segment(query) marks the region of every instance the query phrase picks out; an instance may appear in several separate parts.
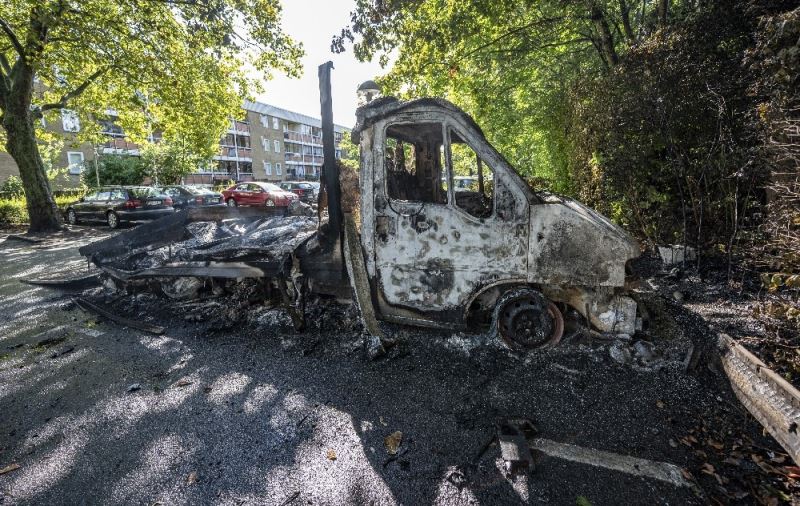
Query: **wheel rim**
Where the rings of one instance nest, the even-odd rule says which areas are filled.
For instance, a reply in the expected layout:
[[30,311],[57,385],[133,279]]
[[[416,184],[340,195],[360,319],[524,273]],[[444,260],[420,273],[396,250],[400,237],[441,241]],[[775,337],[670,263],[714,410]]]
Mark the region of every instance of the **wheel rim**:
[[227,201],[227,205],[230,207],[235,207],[236,205],[236,203],[234,199],[230,199]]
[[108,216],[108,223],[111,228],[116,228],[116,227],[118,223],[117,216],[113,213],[109,213]]
[[500,313],[498,324],[501,337],[510,345],[527,349],[556,344],[563,334],[563,317],[556,306],[542,297],[534,297],[530,295],[522,295],[507,302]]
[[70,210],[67,215],[68,222],[71,224],[75,224],[77,220],[76,221],[76,216],[74,211],[72,210]]
[[265,202],[265,206],[270,207],[276,206],[275,205],[275,204],[272,200],[268,199]]

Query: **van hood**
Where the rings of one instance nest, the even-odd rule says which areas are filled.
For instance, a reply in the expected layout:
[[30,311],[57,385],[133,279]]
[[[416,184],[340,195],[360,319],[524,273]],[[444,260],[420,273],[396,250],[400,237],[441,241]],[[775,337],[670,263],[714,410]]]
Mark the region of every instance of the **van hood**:
[[639,256],[640,248],[637,242],[624,230],[596,211],[570,198],[549,194],[539,194],[542,203],[531,207],[530,264],[530,278],[532,282],[584,286],[623,286],[625,278],[625,265],[628,260]]

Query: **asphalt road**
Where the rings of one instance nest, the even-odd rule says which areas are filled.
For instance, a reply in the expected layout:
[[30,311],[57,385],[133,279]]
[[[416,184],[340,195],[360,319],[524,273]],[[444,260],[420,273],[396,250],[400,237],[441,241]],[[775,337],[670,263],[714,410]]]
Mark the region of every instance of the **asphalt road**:
[[[151,310],[160,303],[144,296],[138,318],[167,326],[167,333],[158,337],[104,322],[72,306],[69,294],[20,284],[19,278],[48,274],[85,272],[86,262],[78,256],[76,246],[97,236],[93,234],[37,245],[8,240],[0,245],[0,467],[18,464],[19,468],[0,475],[0,504],[515,504],[520,502],[574,505],[582,496],[592,504],[689,504],[706,502],[693,488],[535,452],[535,470],[510,480],[503,475],[499,448],[490,442],[498,417],[529,417],[535,422],[540,438],[685,467],[691,450],[673,442],[701,419],[715,417],[758,436],[759,430],[725,388],[707,374],[687,375],[680,362],[689,338],[668,336],[656,343],[662,366],[653,370],[613,361],[607,344],[567,344],[558,349],[516,358],[499,346],[478,346],[467,336],[390,328],[402,342],[386,359],[368,361],[348,315],[323,307],[315,331],[294,335],[278,311],[254,310],[247,323],[222,331],[184,319],[184,312]],[[383,438],[399,430],[403,441],[396,457],[388,454]]]

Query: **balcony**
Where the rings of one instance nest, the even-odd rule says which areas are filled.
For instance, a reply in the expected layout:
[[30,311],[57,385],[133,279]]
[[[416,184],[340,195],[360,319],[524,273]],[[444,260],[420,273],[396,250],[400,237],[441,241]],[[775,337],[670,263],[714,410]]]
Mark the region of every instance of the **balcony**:
[[291,131],[284,131],[284,139],[291,142],[297,142],[303,144],[317,145],[320,146],[322,145],[322,138],[319,136],[315,136],[308,134],[304,134],[299,132]]
[[229,133],[233,133],[241,135],[249,135],[251,134],[250,130],[250,126],[249,122],[238,121],[234,121],[230,128],[228,130]]
[[228,159],[250,161],[252,160],[252,149],[248,147],[239,147],[221,146],[218,157],[214,158],[223,159]]
[[315,165],[322,166],[324,158],[322,156],[308,155],[310,154],[303,155],[298,153],[294,153],[287,152],[285,155],[285,162],[288,164],[294,164]]
[[128,141],[121,137],[115,137],[108,140],[100,146],[102,154],[139,154],[140,145]]

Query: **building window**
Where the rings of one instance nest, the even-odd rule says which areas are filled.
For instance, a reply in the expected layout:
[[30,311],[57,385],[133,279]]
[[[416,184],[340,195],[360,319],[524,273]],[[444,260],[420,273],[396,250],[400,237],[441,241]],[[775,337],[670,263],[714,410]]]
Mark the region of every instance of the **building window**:
[[280,145],[280,141],[278,140],[274,140],[274,150],[276,153],[280,153],[281,150]]
[[79,119],[77,115],[74,111],[67,109],[62,109],[61,111],[63,131],[68,132],[80,132],[80,123]]
[[275,164],[276,175],[280,176],[281,174],[282,176],[282,170],[280,162]]
[[261,136],[261,139],[262,149],[267,152],[269,151],[269,143],[267,139],[263,136]]
[[273,129],[278,130],[279,128],[279,120],[277,117],[273,117],[272,120],[273,125]]
[[265,173],[267,176],[271,176],[272,174],[272,168],[271,163],[267,162],[268,161],[263,161],[263,165]]
[[80,174],[83,168],[84,160],[84,154],[81,152],[67,152],[68,166],[68,170],[70,174],[76,175]]
[[289,131],[288,126],[285,122],[283,125],[283,132],[287,132]]
[[265,115],[261,114],[260,117],[260,121],[262,125],[264,128],[268,128],[268,117]]

